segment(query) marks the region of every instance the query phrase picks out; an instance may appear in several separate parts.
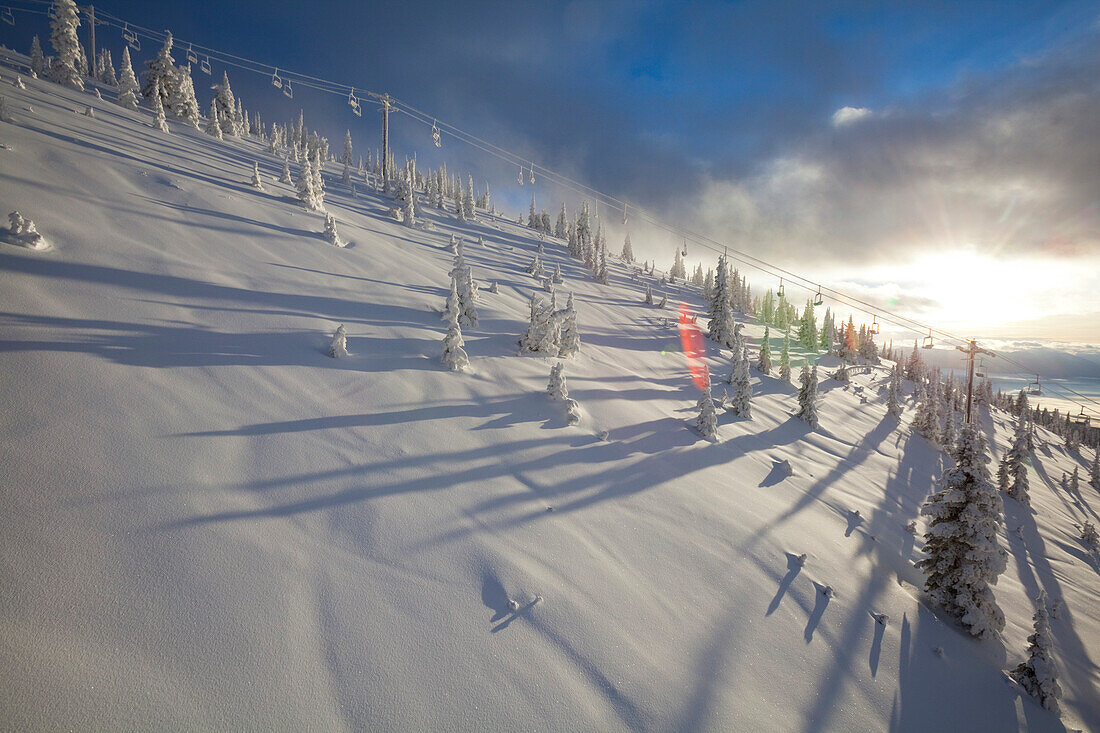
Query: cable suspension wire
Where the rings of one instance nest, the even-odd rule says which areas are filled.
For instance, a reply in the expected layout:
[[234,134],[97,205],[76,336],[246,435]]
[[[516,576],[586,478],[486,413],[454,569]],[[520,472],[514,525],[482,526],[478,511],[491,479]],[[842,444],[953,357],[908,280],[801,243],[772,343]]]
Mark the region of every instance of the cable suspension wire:
[[[878,318],[899,328],[923,336],[935,335],[946,341],[968,344],[970,339],[892,311],[769,262],[701,233],[666,222],[649,210],[597,189],[495,144],[397,98],[389,97],[393,112],[403,113],[414,121],[437,130],[444,130],[455,139],[509,164],[527,168],[532,176],[536,173],[548,182],[616,210],[622,209],[653,227],[770,276],[789,280],[790,284]],[[173,36],[174,44],[221,64],[261,75],[277,75],[301,87],[336,96],[361,95],[380,100],[383,95],[363,87],[338,82],[238,55]],[[96,25],[111,27],[154,41],[164,43],[167,33],[142,26],[100,9],[96,13]],[[16,12],[47,16],[50,12],[19,6],[26,5],[45,7],[52,5],[51,0],[15,0],[3,4]],[[1047,380],[1048,389],[1067,395],[1067,400],[1076,404],[1082,401],[1100,406],[1100,402],[1071,388]],[[1003,354],[994,352],[995,356],[1022,370],[1012,375],[1030,379],[1032,372],[1023,364]]]

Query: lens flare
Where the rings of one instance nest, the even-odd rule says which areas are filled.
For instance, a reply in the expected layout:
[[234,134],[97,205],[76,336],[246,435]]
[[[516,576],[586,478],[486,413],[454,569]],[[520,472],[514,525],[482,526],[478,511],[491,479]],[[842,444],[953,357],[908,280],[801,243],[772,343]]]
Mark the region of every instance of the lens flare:
[[679,326],[682,348],[686,358],[688,369],[694,383],[701,391],[706,389],[709,384],[709,375],[705,359],[705,343],[701,332],[696,322],[696,316],[690,313],[686,303],[681,303],[679,310]]

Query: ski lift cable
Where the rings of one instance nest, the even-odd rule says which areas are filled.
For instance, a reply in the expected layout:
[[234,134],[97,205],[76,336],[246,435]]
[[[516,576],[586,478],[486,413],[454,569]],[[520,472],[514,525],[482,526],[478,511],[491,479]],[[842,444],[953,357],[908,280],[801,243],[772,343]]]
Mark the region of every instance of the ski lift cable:
[[[905,330],[938,335],[945,340],[969,343],[969,339],[887,310],[736,249],[702,234],[667,224],[648,211],[636,205],[629,205],[636,215],[654,227],[693,241],[697,245],[775,277],[783,276],[819,298],[824,294],[838,303],[868,314],[881,313],[883,321]],[[537,167],[540,175],[554,184],[625,210],[627,202],[529,160],[446,122],[430,116],[406,102],[390,97],[394,110],[405,113],[424,124],[431,123],[435,129],[446,128],[454,137],[493,156],[522,167],[526,162],[532,178]],[[277,74],[277,68],[273,65],[188,41],[188,50],[199,49],[210,60],[254,73]],[[291,77],[300,86],[324,93],[341,95],[354,94],[355,87],[300,72],[283,69],[288,88]],[[113,26],[162,43],[166,34],[122,19],[101,10],[97,15],[97,25]],[[48,16],[48,11],[29,9],[18,5],[50,6],[50,0],[14,0],[11,6],[15,11]],[[1058,391],[1070,393],[1090,403],[1100,406],[1100,402],[1069,388],[1057,385]],[[997,354],[1007,362],[1026,369],[1024,365],[1010,358]],[[370,97],[381,98],[381,93],[362,91]],[[182,44],[183,39],[173,39]]]

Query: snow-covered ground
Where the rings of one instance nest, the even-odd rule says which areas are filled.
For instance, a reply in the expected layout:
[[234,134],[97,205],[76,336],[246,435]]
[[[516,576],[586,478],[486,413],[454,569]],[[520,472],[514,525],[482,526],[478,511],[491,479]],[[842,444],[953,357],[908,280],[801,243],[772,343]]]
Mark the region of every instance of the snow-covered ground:
[[[524,272],[538,244],[527,229],[481,212],[476,223],[426,209],[435,231],[413,231],[385,217],[391,202],[363,187],[355,198],[329,165],[326,203],[348,248],[323,241],[324,217],[300,208],[291,185],[276,182],[283,165],[256,141],[217,140],[171,122],[171,136],[152,129],[150,116],[36,79],[17,90],[11,67],[0,68],[10,122],[0,122],[0,208],[32,218],[53,248],[46,252],[0,243],[0,398],[2,406],[0,548],[0,720],[11,729],[736,730],[1100,730],[1100,567],[1086,555],[1075,522],[1100,522],[1100,496],[1084,482],[1077,496],[1059,490],[1060,473],[1092,461],[1091,449],[1071,455],[1044,429],[1030,470],[1033,513],[1008,498],[1002,542],[1011,555],[995,594],[1008,619],[1002,640],[977,642],[921,602],[920,539],[905,531],[944,468],[943,455],[909,430],[911,396],[901,426],[885,414],[885,369],[837,384],[822,359],[821,428],[812,432],[794,416],[796,386],[754,373],[753,420],[719,411],[719,441],[707,442],[692,429],[698,396],[680,349],[673,311],[642,305],[644,286],[615,261],[608,286],[598,284],[557,240],[547,240],[544,263],[560,265],[578,306],[583,346],[564,371],[583,418],[575,428],[544,394],[553,359],[517,354],[536,281]],[[1022,661],[1038,590],[1065,604],[1052,624],[1064,696],[1061,721],[1008,683],[1002,671]],[[461,236],[481,289],[480,326],[463,330],[471,368],[454,374],[440,365],[452,232]],[[998,459],[1012,436],[1010,416],[997,410],[981,419]],[[729,373],[729,353],[707,345],[715,382]],[[344,324],[350,357],[328,357],[333,332]],[[669,299],[702,309],[696,294],[674,290]],[[249,184],[257,160],[266,193]],[[756,345],[763,329],[751,322],[744,331]]]

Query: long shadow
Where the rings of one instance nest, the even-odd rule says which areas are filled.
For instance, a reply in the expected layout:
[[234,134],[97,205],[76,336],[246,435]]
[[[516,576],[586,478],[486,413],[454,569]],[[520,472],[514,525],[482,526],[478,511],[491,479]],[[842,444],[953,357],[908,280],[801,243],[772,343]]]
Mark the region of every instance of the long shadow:
[[802,563],[798,556],[786,552],[788,570],[786,574],[780,582],[776,593],[769,604],[764,616],[769,616],[776,611],[791,584],[802,569]]
[[816,591],[814,608],[808,617],[807,624],[804,630],[804,639],[807,644],[811,643],[815,632],[829,604],[830,599],[826,592],[826,587],[814,581],[813,582]]

